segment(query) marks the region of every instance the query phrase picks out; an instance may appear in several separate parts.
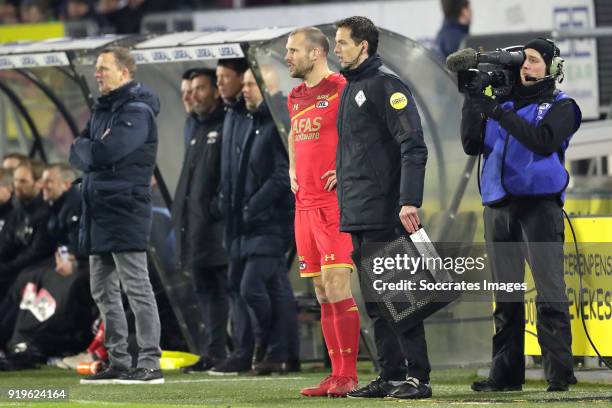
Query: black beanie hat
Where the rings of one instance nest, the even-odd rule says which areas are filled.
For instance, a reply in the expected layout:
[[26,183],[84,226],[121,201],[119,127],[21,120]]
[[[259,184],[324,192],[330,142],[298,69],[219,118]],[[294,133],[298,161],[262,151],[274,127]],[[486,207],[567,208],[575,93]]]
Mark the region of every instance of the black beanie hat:
[[530,48],[538,51],[541,55],[547,67],[550,67],[553,58],[555,54],[555,45],[543,38],[538,37],[532,40],[525,44],[523,48],[526,49]]

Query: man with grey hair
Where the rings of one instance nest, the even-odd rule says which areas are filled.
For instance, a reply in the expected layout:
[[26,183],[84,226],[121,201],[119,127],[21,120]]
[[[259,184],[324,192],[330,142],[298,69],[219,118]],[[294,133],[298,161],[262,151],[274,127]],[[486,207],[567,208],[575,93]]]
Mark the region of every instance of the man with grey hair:
[[[96,61],[95,78],[101,95],[84,130],[71,146],[70,163],[83,172],[82,188],[83,206],[79,236],[79,249],[90,255],[91,292],[105,323],[105,344],[109,353],[110,366],[105,370],[80,381],[86,384],[99,384],[116,383],[157,384],[165,382],[159,366],[160,355],[160,320],[147,268],[146,250],[150,234],[152,218],[151,195],[151,180],[155,165],[158,141],[155,118],[159,112],[160,104],[157,95],[143,85],[134,81],[135,65],[134,59],[127,48],[114,47],[103,50]],[[124,290],[135,317],[136,335],[139,350],[136,368],[131,371],[132,361],[128,350],[128,327],[121,297],[120,283]]]

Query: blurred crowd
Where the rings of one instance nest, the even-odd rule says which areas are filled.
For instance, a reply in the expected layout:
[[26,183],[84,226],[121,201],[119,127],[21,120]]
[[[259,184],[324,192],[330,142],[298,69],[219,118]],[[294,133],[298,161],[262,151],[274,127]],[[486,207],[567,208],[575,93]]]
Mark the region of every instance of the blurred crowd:
[[[159,0],[0,0],[0,24],[39,23],[58,21],[67,22],[89,20],[97,23],[103,33],[114,33],[121,34],[138,33],[140,29],[140,23],[144,14],[172,11],[180,11],[198,9],[229,8],[234,7],[234,0],[179,0],[171,2]],[[243,0],[238,3],[242,6],[259,6],[276,4],[303,3],[305,1],[293,0]]]

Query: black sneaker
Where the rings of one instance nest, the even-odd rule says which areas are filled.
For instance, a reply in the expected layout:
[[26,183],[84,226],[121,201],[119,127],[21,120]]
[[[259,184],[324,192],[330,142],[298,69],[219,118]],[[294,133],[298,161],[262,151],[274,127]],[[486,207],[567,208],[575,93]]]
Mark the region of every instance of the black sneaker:
[[95,374],[86,377],[80,380],[80,384],[114,384],[117,379],[122,375],[128,373],[128,370],[122,369],[117,369],[111,366]]
[[476,381],[472,383],[471,388],[473,391],[482,392],[497,392],[518,391],[522,391],[522,385],[511,385],[497,384],[492,379],[487,379],[482,381]]
[[286,364],[285,372],[289,373],[300,372],[301,370],[301,363],[299,359],[289,359],[289,360]]
[[272,362],[265,360],[253,363],[253,369],[251,373],[253,375],[260,376],[265,375],[269,375],[275,373],[282,374],[286,373],[285,368],[286,370],[285,363],[277,362]]
[[162,370],[158,369],[136,368],[120,375],[113,383],[118,384],[162,384],[165,382],[163,377]]
[[347,397],[352,398],[384,398],[397,388],[390,382],[386,380],[379,376],[374,380],[367,385],[347,393]]
[[207,372],[215,366],[216,362],[211,359],[206,357],[202,357],[198,362],[190,366],[185,367],[180,370],[184,373],[190,373]]
[[253,363],[258,363],[264,361],[267,351],[267,345],[263,344],[258,344],[254,346]]
[[554,382],[550,382],[546,390],[548,392],[562,392],[569,391],[569,385],[568,383]]
[[234,357],[230,357],[221,363],[212,368],[207,374],[214,375],[222,376],[229,375],[236,375],[249,372],[251,369],[251,363],[247,361]]
[[417,379],[413,377],[408,377],[404,383],[397,387],[394,391],[389,394],[389,397],[399,399],[420,399],[431,398],[432,394],[432,390],[429,383],[422,383]]

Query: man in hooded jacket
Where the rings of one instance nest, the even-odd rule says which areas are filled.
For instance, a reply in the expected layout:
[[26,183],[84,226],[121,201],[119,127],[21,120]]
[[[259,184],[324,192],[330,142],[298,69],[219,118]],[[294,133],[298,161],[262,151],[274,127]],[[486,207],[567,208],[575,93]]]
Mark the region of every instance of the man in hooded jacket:
[[[81,188],[83,199],[83,211],[79,235],[79,248],[90,255],[91,292],[105,323],[105,345],[109,352],[110,366],[105,370],[82,380],[81,383],[163,383],[164,379],[159,367],[160,349],[160,322],[156,303],[147,269],[146,249],[150,234],[152,214],[150,185],[155,165],[158,140],[155,118],[160,108],[158,97],[149,89],[133,80],[136,65],[128,49],[116,47],[103,50],[97,61],[95,74],[101,96],[84,131],[71,146],[70,163],[84,173]],[[121,299],[120,281],[135,317],[136,333],[139,350],[136,370],[130,370],[132,363],[127,348],[128,327]]]

